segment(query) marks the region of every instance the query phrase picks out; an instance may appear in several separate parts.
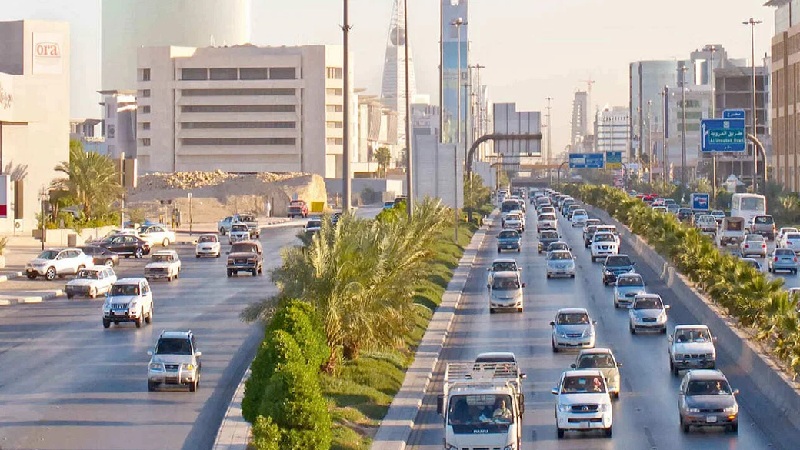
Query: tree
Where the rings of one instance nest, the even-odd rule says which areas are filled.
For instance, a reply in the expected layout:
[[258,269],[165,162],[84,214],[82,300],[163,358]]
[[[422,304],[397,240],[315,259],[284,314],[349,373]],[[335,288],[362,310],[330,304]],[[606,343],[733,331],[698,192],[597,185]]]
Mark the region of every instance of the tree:
[[465,174],[464,179],[465,192],[464,193],[464,209],[465,209],[471,212],[476,211],[480,212],[481,208],[488,204],[491,204],[491,192],[488,187],[485,186],[483,180],[479,175],[475,174],[471,176]]
[[63,174],[67,177],[54,180],[51,187],[69,192],[77,203],[83,208],[84,216],[88,219],[92,219],[105,212],[109,211],[113,202],[121,197],[123,190],[120,184],[119,173],[114,163],[109,157],[93,152],[85,152],[80,141],[70,140],[69,161],[62,162],[53,169]]
[[378,163],[378,176],[381,178],[385,178],[387,169],[391,161],[391,153],[389,148],[385,147],[380,147],[375,151],[374,156],[375,159]]

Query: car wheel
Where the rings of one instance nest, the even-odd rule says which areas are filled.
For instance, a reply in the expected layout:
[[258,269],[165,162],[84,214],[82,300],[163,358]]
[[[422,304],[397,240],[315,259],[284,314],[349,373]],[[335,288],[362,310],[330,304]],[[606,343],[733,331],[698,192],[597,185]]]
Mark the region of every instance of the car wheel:
[[105,319],[103,319],[102,323],[104,328],[108,329],[110,326],[110,321]]
[[551,342],[552,352],[554,353],[558,353],[559,351],[558,347],[556,346],[554,342]]
[[227,272],[227,276],[230,277],[232,277],[233,273],[231,270],[228,270]]
[[666,326],[663,329],[662,327],[661,334],[666,334],[667,331]]
[[27,275],[28,279],[35,279],[37,277],[37,273],[33,272],[34,273],[28,273]]
[[682,432],[685,433],[689,433],[690,431],[690,425],[684,422],[681,417],[681,424]]
[[95,299],[97,296],[97,289],[95,288],[91,288],[89,293],[89,297],[93,299]]
[[732,433],[738,433],[738,423],[734,423],[729,425],[728,430]]
[[610,426],[604,430],[604,433],[605,437],[610,438],[612,437],[613,433],[613,427]]
[[142,248],[137,248],[135,251],[135,258],[140,259],[143,257],[143,252]]
[[167,238],[165,238],[162,242],[162,246],[165,247],[167,247],[170,243],[169,239]]
[[773,271],[772,267],[768,266],[768,272],[770,273],[774,272]]
[[220,227],[219,230],[219,234],[223,236],[226,234],[225,229],[224,227]]
[[500,249],[498,246],[497,251],[498,254],[501,253],[501,247]]
[[152,307],[148,314],[145,318],[145,322],[148,324],[151,324],[153,319],[153,310]]
[[259,267],[258,272],[259,275],[263,275],[263,267]]
[[148,392],[152,392],[156,390],[156,383],[148,381]]
[[490,307],[489,310],[490,314],[494,314],[495,313],[495,309]]
[[523,307],[519,307],[518,309],[517,307],[517,312],[522,313],[523,311]]
[[135,320],[135,324],[136,328],[141,328],[142,326],[143,320],[142,316],[143,314],[143,310],[139,317]]
[[679,376],[679,373],[680,369],[676,366],[672,365],[672,362],[671,364],[672,368],[672,372],[675,377]]
[[635,335],[636,333],[635,327],[630,325],[629,326],[629,330],[631,334]]
[[517,251],[519,254],[521,252],[521,248],[518,248]]
[[67,297],[68,299],[72,299],[74,296],[75,295],[71,293],[67,293]]
[[173,278],[175,277],[171,275],[167,277],[167,281],[170,282],[172,282]]
[[189,384],[189,392],[196,392],[198,387],[198,383],[197,381],[193,381],[195,382]]
[[45,278],[49,281],[51,281],[56,278],[57,273],[54,267],[49,267],[45,273]]
[[217,258],[221,257],[220,256],[220,253],[218,253],[214,256]]
[[565,430],[561,428],[557,428],[557,436],[559,439],[564,438],[565,432]]
[[546,274],[546,278],[549,279],[551,278],[550,274]]
[[202,257],[198,254],[196,254],[196,258],[198,259]]

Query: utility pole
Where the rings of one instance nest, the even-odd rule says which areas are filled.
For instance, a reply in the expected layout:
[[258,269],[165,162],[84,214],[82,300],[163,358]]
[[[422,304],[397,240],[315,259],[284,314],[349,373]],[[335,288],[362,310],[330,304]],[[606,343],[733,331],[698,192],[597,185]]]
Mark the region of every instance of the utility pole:
[[[752,133],[754,137],[758,138],[757,129],[757,113],[756,90],[756,75],[755,64],[754,41],[754,32],[755,26],[763,22],[759,20],[755,20],[751,17],[748,21],[741,22],[745,25],[750,25],[751,31],[751,66],[752,88],[752,108],[751,112],[752,124]],[[753,192],[758,194],[758,153],[755,145],[752,145],[754,166],[753,169]],[[765,174],[766,172],[766,159],[765,161]]]
[[350,99],[349,60],[349,33],[351,29],[349,22],[348,0],[343,0],[343,26],[341,27],[343,32],[343,148],[343,165],[342,169],[343,185],[343,202],[342,211],[348,214],[351,210],[351,191],[350,168]]
[[[547,103],[547,116],[547,141],[545,155],[545,165],[549,166],[551,159],[551,137],[552,133],[551,110],[551,103],[553,99],[552,97],[546,97]],[[551,178],[552,176],[552,172],[548,166],[547,172]]]
[[407,212],[409,219],[413,217],[414,198],[413,185],[412,164],[413,160],[412,151],[411,116],[410,82],[409,78],[410,74],[409,52],[408,25],[408,0],[404,0],[404,59],[405,105],[406,115],[405,119],[406,149],[406,173],[407,195],[406,202]]
[[648,170],[648,182],[652,185],[653,180],[652,175],[653,161],[654,155],[652,141],[652,100],[648,100],[647,103],[648,107],[647,112],[647,140]]
[[[474,79],[470,74],[471,90],[470,99],[474,102],[473,107],[473,116],[472,137],[471,142],[472,142],[487,132],[484,128],[484,112],[481,103],[483,97],[480,92],[481,86],[480,70],[486,68],[486,67],[480,64],[477,64],[473,66],[467,66],[471,69],[475,69],[477,73]],[[475,95],[475,87],[478,87],[479,93]],[[480,152],[478,159],[482,160],[482,155]],[[480,125],[478,127],[474,126],[476,122]]]
[[461,81],[461,26],[466,23],[459,17],[450,24],[455,26],[457,31],[457,80],[455,85],[457,93],[457,129],[455,141],[454,160],[454,230],[455,242],[458,243],[458,228],[459,224],[458,201],[458,195],[457,188],[459,183],[458,170],[458,144],[461,134],[462,102],[460,85]]
[[[716,118],[715,87],[714,64],[714,54],[717,49],[715,45],[711,45],[709,49],[711,53],[709,72],[709,82],[711,86],[711,118]],[[715,204],[717,185],[717,159],[716,152],[712,152],[712,190],[711,197]]]
[[686,107],[686,95],[685,76],[687,68],[684,62],[681,66],[681,103],[682,123],[681,164],[681,189],[685,189],[686,185]]

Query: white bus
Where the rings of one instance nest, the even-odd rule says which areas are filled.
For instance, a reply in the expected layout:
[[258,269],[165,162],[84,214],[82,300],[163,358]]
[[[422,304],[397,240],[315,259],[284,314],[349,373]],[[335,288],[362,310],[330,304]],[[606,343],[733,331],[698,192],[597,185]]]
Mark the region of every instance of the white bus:
[[763,195],[744,193],[736,193],[732,195],[731,206],[731,217],[741,217],[745,219],[745,224],[749,224],[756,215],[766,215],[766,199]]

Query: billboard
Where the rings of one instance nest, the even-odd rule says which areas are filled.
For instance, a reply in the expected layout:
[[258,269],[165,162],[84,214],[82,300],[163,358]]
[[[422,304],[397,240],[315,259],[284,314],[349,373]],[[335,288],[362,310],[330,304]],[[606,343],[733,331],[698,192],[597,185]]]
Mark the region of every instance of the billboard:
[[63,64],[64,38],[61,33],[54,33],[34,32],[32,43],[32,70],[33,74],[62,74],[63,70]]

